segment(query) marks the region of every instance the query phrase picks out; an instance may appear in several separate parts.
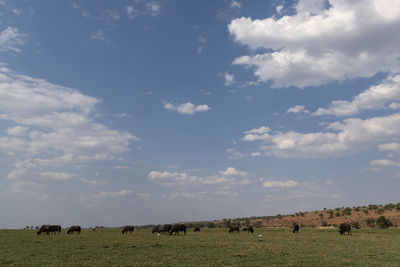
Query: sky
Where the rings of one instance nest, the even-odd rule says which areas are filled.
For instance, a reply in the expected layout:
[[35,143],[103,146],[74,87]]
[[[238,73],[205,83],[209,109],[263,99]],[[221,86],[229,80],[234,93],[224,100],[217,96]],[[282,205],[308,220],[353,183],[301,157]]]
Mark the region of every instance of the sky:
[[269,0],[186,0],[129,0],[107,1],[0,0],[0,214],[0,228],[19,228],[28,225],[59,224],[65,227],[77,224],[87,227],[156,224],[189,221],[283,214],[329,208],[400,202],[400,2],[396,0]]

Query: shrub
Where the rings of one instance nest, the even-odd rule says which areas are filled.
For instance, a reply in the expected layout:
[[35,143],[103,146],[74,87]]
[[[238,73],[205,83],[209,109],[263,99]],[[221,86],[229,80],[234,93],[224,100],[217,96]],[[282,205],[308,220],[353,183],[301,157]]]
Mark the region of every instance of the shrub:
[[382,208],[385,210],[391,210],[395,208],[397,206],[392,203],[390,203],[386,205]]
[[207,224],[208,229],[209,228],[215,228],[216,227],[215,224],[216,223],[210,222]]
[[396,206],[396,210],[399,211],[400,211],[400,203],[397,203]]
[[367,226],[372,227],[376,226],[375,225],[375,219],[373,218],[367,218],[366,220],[365,218],[365,223],[366,221]]
[[338,212],[336,212],[335,215],[336,217],[340,217],[342,215]]
[[391,220],[385,218],[385,216],[380,216],[376,221],[377,226],[383,229],[390,228],[388,227],[393,226],[393,223],[389,221]]
[[322,226],[328,226],[328,223],[325,221],[323,221],[322,224]]
[[376,211],[376,213],[380,214],[384,213],[385,210],[382,208],[378,208]]
[[356,222],[352,222],[350,223],[352,227],[356,229],[360,229],[361,228],[359,222],[355,221]]
[[331,209],[329,212],[330,215],[329,218],[333,218],[334,213]]
[[368,214],[369,211],[366,209],[363,210],[365,214]]
[[359,210],[360,212],[360,207],[356,207],[354,210],[358,212]]
[[342,215],[351,215],[351,209],[352,208],[348,207],[344,209],[343,208]]
[[368,208],[368,209],[372,210],[370,209],[378,209],[378,206],[376,205],[369,205]]

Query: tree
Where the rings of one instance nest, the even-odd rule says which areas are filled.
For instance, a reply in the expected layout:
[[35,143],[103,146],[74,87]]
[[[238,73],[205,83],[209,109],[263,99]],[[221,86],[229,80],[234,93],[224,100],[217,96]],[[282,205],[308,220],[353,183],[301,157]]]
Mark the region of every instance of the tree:
[[385,218],[385,216],[380,216],[376,221],[377,226],[383,229],[390,228],[388,227],[393,226],[393,223],[389,221],[391,220]]

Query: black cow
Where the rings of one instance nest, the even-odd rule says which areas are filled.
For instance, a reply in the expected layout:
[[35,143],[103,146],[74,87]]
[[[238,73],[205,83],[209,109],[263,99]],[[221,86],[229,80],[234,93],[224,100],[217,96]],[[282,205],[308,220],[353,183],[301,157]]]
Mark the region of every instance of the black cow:
[[249,226],[248,229],[248,233],[254,233],[254,231],[253,226]]
[[348,223],[342,223],[341,225],[340,223],[339,230],[339,231],[341,235],[345,235],[345,232],[347,232],[349,236],[350,235],[352,234],[351,229],[351,225]]
[[248,227],[247,229],[246,227],[242,229],[243,232],[248,231]]
[[152,234],[157,233],[161,233],[163,231],[163,227],[165,226],[162,225],[157,225],[153,227]]
[[49,234],[49,231],[50,225],[42,225],[38,231],[37,230],[37,235],[41,235],[43,233]]
[[293,226],[293,233],[299,233],[299,224],[298,226],[297,224]]
[[200,232],[200,228],[199,227],[195,227],[194,232]]
[[127,234],[128,232],[132,232],[133,234],[134,230],[134,226],[125,226],[122,231],[122,234]]
[[175,235],[178,234],[179,236],[179,232],[183,231],[186,236],[186,225],[184,224],[175,224],[172,226],[172,230],[170,231],[170,235],[172,235],[172,233],[175,233]]
[[77,225],[76,226],[72,226],[68,229],[67,234],[74,234],[72,233],[76,232],[80,235],[81,230],[81,226]]
[[37,233],[37,235],[41,235],[42,233],[46,233],[47,235],[52,234],[50,233],[56,234],[57,231],[60,235],[61,230],[61,226],[59,225],[42,225]]
[[172,225],[170,224],[164,224],[162,231],[162,233],[167,234],[171,232],[172,230]]
[[231,226],[229,229],[229,233],[232,233],[236,231],[237,233],[241,233],[240,232],[239,226]]

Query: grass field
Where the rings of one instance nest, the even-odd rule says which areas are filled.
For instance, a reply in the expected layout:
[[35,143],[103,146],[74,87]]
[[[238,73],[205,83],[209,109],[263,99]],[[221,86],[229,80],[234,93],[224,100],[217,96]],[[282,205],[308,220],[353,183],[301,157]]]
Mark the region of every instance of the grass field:
[[256,228],[254,234],[242,233],[228,234],[227,229],[219,228],[217,229],[202,229],[200,233],[195,233],[190,230],[186,236],[152,235],[150,230],[137,230],[134,234],[122,235],[120,229],[109,229],[93,231],[85,230],[79,235],[67,235],[64,229],[61,235],[37,236],[34,230],[0,230],[0,266],[178,266],[208,266],[212,265],[243,266],[287,265],[298,266],[344,266],[348,265],[389,266],[400,266],[400,229],[374,230],[364,229],[354,231],[352,236],[340,236],[336,229],[300,229],[300,234],[292,234],[290,230]]

